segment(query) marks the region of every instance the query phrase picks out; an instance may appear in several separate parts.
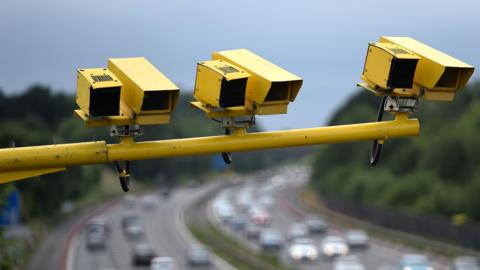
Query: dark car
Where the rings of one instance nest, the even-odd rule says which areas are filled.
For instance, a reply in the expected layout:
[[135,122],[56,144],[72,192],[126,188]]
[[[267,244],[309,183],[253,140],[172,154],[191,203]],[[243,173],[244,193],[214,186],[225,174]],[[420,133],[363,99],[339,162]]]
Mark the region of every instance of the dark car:
[[363,249],[368,247],[369,243],[369,237],[367,233],[365,231],[361,230],[351,230],[347,231],[346,236],[345,236],[347,244],[349,245],[350,249]]
[[150,266],[151,261],[156,255],[154,250],[149,244],[145,243],[140,243],[142,244],[137,244],[134,248],[132,254],[132,264],[135,266],[139,266],[141,265],[146,266]]
[[109,236],[111,232],[111,227],[106,217],[104,216],[95,216],[87,222],[86,227],[87,228],[85,228],[88,233],[92,232],[99,232],[104,234],[107,236]]
[[121,223],[122,229],[125,230],[129,227],[133,225],[139,224],[140,222],[139,217],[133,214],[133,213],[131,214],[127,214],[123,216],[122,215]]
[[96,232],[87,232],[86,235],[86,246],[88,250],[103,250],[106,248],[106,244],[107,238],[105,234],[104,233]]
[[245,232],[245,236],[249,239],[258,239],[261,232],[261,228],[253,224],[248,224],[245,229],[244,232]]
[[248,223],[246,219],[242,217],[238,217],[238,216],[230,219],[229,224],[232,229],[236,231],[243,231]]
[[307,226],[310,233],[315,234],[323,233],[328,229],[328,225],[326,221],[319,217],[315,216],[311,216],[307,218],[305,222]]
[[159,193],[161,198],[166,199],[171,195],[171,189],[168,187],[165,186],[160,188]]
[[280,250],[283,246],[284,242],[284,238],[279,231],[278,231],[274,229],[267,229],[262,231],[259,238],[259,242],[261,247],[264,251],[276,251]]
[[191,246],[187,254],[187,263],[188,265],[193,267],[198,266],[210,266],[211,264],[211,254],[209,250],[205,247],[201,245],[194,245],[192,246]]

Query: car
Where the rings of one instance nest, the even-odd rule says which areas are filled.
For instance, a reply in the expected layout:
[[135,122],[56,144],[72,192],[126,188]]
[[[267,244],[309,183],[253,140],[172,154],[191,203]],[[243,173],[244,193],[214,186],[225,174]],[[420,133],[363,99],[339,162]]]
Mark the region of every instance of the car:
[[308,229],[306,225],[301,223],[293,223],[295,224],[291,225],[287,233],[287,238],[289,241],[293,241],[298,238],[308,238],[309,236],[309,234]]
[[217,196],[213,201],[212,205],[212,209],[214,212],[218,211],[218,210],[226,205],[228,205],[233,208],[233,206],[231,202],[227,197],[223,196]]
[[151,260],[156,256],[155,252],[153,248],[150,244],[146,243],[140,243],[135,246],[132,253],[132,264],[135,266],[147,266],[151,265]]
[[254,200],[252,195],[250,191],[248,190],[242,190],[236,197],[236,205],[243,211],[248,211],[253,205]]
[[477,258],[470,256],[462,256],[454,259],[452,263],[451,270],[480,270],[479,261]]
[[214,212],[218,219],[221,221],[225,222],[229,220],[233,217],[235,216],[235,211],[234,206],[228,203],[224,203],[226,204],[221,204],[216,207]]
[[365,267],[356,256],[348,255],[346,256],[336,257],[333,263],[333,270],[365,270]]
[[188,251],[187,254],[187,264],[192,267],[203,266],[210,266],[211,264],[211,254],[209,250],[209,249],[202,245],[192,245]]
[[298,238],[293,241],[288,250],[288,254],[291,259],[295,261],[315,261],[318,257],[318,251],[317,247],[311,238]]
[[156,201],[154,197],[152,196],[144,196],[141,201],[144,209],[149,210],[153,209],[156,205]]
[[305,221],[305,223],[307,226],[310,233],[314,234],[318,234],[326,232],[328,228],[328,223],[323,219],[319,217],[315,216],[309,216]]
[[259,225],[266,225],[270,224],[271,220],[271,217],[269,213],[263,209],[261,208],[253,207],[249,212],[250,219],[251,219],[254,224]]
[[150,260],[150,270],[178,270],[177,265],[174,259],[170,257],[156,257]]
[[159,190],[159,194],[161,198],[166,199],[168,199],[171,193],[171,189],[167,186],[162,186]]
[[247,225],[248,223],[248,221],[243,217],[239,216],[235,216],[229,220],[229,224],[230,228],[236,231],[243,231]]
[[339,236],[327,236],[322,240],[321,245],[321,250],[325,258],[332,258],[338,256],[343,256],[348,254],[349,250],[348,246],[343,238]]
[[244,231],[245,235],[247,239],[258,239],[261,232],[261,228],[254,224],[247,224],[247,225]]
[[125,196],[123,202],[124,206],[129,209],[134,209],[135,207],[136,201],[136,197],[134,195],[130,194],[129,194]]
[[140,219],[136,215],[132,213],[129,213],[122,216],[121,221],[121,225],[123,230],[124,230],[130,226],[134,224],[138,224],[140,223]]
[[276,251],[280,250],[283,246],[284,242],[284,239],[282,235],[278,230],[274,229],[264,229],[260,234],[259,239],[259,243],[263,251]]
[[141,239],[144,237],[145,233],[143,226],[142,226],[138,224],[133,224],[126,228],[125,233],[125,234],[129,239],[134,240]]
[[407,254],[403,255],[400,262],[399,267],[400,270],[434,270],[426,256],[422,254]]
[[105,236],[109,236],[111,231],[111,227],[106,216],[100,215],[99,215],[90,219],[87,223],[85,228],[87,232],[100,232],[105,234]]
[[350,249],[352,249],[367,248],[369,244],[369,237],[367,233],[365,231],[361,230],[348,230],[345,237],[348,245]]
[[87,232],[86,235],[86,245],[87,249],[92,251],[95,250],[104,250],[106,247],[106,243],[107,239],[106,235],[102,232]]

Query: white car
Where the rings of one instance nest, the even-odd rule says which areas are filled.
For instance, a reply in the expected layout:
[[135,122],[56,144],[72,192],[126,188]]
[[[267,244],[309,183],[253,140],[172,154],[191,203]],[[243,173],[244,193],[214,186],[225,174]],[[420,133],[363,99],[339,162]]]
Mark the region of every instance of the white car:
[[291,258],[295,261],[315,261],[318,257],[318,250],[315,244],[312,239],[306,238],[300,238],[298,239],[297,239],[290,245],[288,251],[290,259]]
[[350,256],[345,256],[336,258],[333,264],[333,270],[365,270],[364,266],[356,256],[354,256],[348,255]]
[[149,195],[142,197],[141,203],[142,201],[142,207],[143,205],[144,209],[153,209],[156,205],[156,201],[154,197]]
[[321,245],[321,250],[324,256],[328,258],[331,258],[337,256],[343,256],[348,254],[349,253],[349,249],[347,244],[344,239],[338,236],[327,236],[322,240]]
[[235,214],[235,211],[234,206],[228,203],[224,203],[217,206],[214,210],[215,215],[222,221],[227,221],[232,218]]
[[178,270],[177,265],[174,259],[170,257],[156,257],[152,259],[150,265],[150,270]]
[[134,239],[141,239],[144,237],[145,233],[144,228],[139,224],[133,224],[126,228],[125,233],[128,238],[133,240]]

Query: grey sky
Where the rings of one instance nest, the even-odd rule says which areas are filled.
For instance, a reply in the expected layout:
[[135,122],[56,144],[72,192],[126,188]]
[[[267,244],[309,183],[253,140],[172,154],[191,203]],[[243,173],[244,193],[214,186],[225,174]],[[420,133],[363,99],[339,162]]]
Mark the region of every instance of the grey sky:
[[375,41],[382,35],[410,36],[450,54],[474,66],[480,66],[480,1],[416,0],[388,1],[281,1],[267,0],[237,1],[225,0],[221,1],[109,0],[44,0],[38,1],[2,0],[0,4],[0,88],[7,92],[19,91],[34,83],[42,83],[62,91],[75,92],[75,68],[104,67],[109,57],[145,56],[165,74],[184,90],[193,89],[196,62],[209,59],[212,51],[239,48],[248,48],[303,78],[304,84],[296,102],[290,105],[289,115],[261,117],[260,122],[268,129],[309,127],[323,124],[333,111],[352,91],[361,91],[354,87],[360,75],[368,42]]

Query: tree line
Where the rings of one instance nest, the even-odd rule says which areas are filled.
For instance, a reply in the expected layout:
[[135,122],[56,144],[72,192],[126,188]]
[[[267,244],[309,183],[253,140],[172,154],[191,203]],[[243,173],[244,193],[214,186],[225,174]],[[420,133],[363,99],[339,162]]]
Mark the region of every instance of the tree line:
[[[450,218],[459,214],[465,215],[469,220],[480,221],[480,165],[480,142],[479,138],[480,130],[480,82],[477,81],[458,93],[453,102],[432,102],[420,99],[420,107],[415,116],[419,118],[421,127],[420,137],[390,140],[386,141],[379,164],[373,168],[369,164],[369,158],[372,142],[364,142],[323,146],[317,149],[313,163],[314,171],[310,184],[320,194],[381,207],[400,209],[417,213]],[[365,91],[360,90],[334,113],[329,122],[330,125],[365,122],[375,120],[380,99]]]

